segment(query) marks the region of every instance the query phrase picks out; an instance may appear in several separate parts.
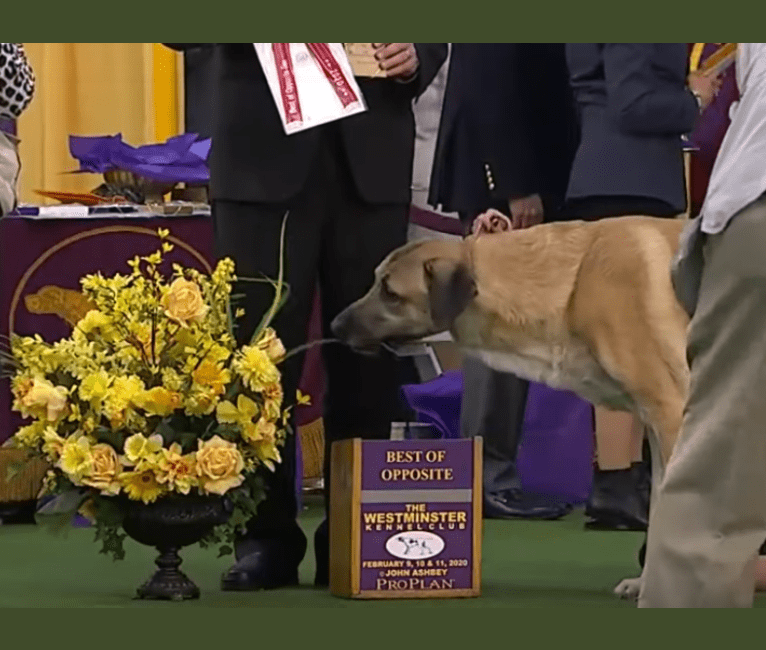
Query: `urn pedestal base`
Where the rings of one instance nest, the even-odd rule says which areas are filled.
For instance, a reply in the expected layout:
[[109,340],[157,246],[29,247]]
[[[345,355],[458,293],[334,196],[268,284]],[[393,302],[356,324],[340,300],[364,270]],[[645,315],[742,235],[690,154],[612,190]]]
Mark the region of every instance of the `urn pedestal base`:
[[182,561],[177,548],[160,549],[160,554],[155,562],[158,568],[152,577],[137,590],[137,598],[153,600],[171,600],[176,601],[198,599],[200,595],[200,590],[195,583],[188,578],[179,568]]
[[135,502],[127,502],[122,527],[129,537],[142,544],[156,548],[160,552],[155,562],[157,570],[151,578],[137,590],[137,598],[144,599],[181,601],[200,598],[200,589],[179,568],[182,562],[179,552],[181,548],[199,542],[217,526],[225,523],[232,514],[232,506],[228,499],[214,496],[170,496],[148,505]]

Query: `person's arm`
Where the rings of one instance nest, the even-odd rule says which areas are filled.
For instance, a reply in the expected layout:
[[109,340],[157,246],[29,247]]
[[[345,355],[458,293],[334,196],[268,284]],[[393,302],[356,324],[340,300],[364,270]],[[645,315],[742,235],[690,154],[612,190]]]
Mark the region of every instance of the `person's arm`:
[[684,85],[659,84],[651,63],[652,43],[605,43],[603,49],[604,67],[607,95],[607,110],[622,131],[636,134],[681,135],[692,131],[700,109],[699,104],[690,90]]
[[416,96],[420,96],[431,84],[446,60],[448,52],[448,43],[414,43],[420,64],[419,71],[416,81],[417,89]]

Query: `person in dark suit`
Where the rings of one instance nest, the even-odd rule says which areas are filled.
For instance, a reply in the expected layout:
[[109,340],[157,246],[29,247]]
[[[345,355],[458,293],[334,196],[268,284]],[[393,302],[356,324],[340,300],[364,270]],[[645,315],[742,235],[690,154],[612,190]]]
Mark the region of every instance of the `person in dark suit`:
[[[492,207],[510,216],[516,229],[556,219],[563,200],[577,136],[563,44],[483,43],[455,43],[452,47],[428,203],[459,214],[467,234],[476,215]],[[572,507],[551,497],[523,492],[515,465],[522,430],[529,383],[511,374],[494,371],[474,359],[464,361],[465,380],[461,416],[462,435],[466,437],[484,436],[484,517],[515,517],[556,519],[568,513]]]
[[[682,43],[584,43],[566,45],[566,56],[581,129],[580,140],[567,190],[566,218],[588,220],[637,214],[660,217],[675,217],[686,210],[686,193],[681,136],[692,132],[700,111],[710,103],[718,88],[718,80],[698,73],[688,74],[687,44]],[[647,530],[649,474],[642,459],[643,430],[631,415],[597,408],[595,412],[598,465],[586,511],[591,520],[586,526],[609,529]]]
[[[215,44],[213,52],[216,84],[211,162],[211,191],[217,255],[233,257],[241,277],[277,277],[280,229],[286,212],[285,279],[291,294],[273,325],[288,350],[305,342],[315,286],[319,283],[325,332],[336,314],[364,294],[372,283],[374,269],[390,251],[406,242],[414,141],[413,99],[426,88],[447,56],[447,44],[373,44],[385,78],[357,78],[368,108],[366,112],[286,136],[252,43]],[[329,450],[333,441],[353,437],[388,439],[391,421],[399,409],[400,370],[394,355],[362,356],[335,344],[323,348],[327,379],[325,410],[325,491],[329,502]],[[272,588],[295,583],[307,545],[305,536],[296,523],[295,440],[289,436],[281,464],[268,478],[267,495],[236,548],[237,563],[222,577],[222,589]],[[243,282],[235,290],[245,295],[245,315],[238,328],[239,343],[245,342],[270,304],[273,294],[267,285]],[[329,525],[326,519],[315,533],[316,585],[329,584]],[[281,366],[286,399],[294,395],[299,381],[303,355],[295,355]]]

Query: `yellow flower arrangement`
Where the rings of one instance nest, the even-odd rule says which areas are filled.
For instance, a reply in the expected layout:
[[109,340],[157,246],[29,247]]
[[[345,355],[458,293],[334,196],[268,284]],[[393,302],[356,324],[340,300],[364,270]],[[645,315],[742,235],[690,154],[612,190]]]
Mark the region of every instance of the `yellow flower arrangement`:
[[114,504],[135,501],[150,504],[168,495],[220,495],[232,500],[235,523],[213,541],[233,540],[237,527],[256,509],[260,486],[257,474],[262,466],[273,472],[289,429],[278,364],[288,356],[270,322],[287,295],[280,278],[275,283],[276,301],[247,345],[237,346],[234,335],[234,321],[231,297],[236,268],[230,259],[222,259],[210,274],[172,264],[165,275],[164,254],[172,250],[167,231],[159,230],[160,250],[129,261],[130,274],[105,277],[98,273],[81,278],[84,295],[94,307],[76,324],[70,337],[49,344],[39,336],[11,338],[13,408],[29,420],[13,437],[14,444],[49,462],[53,468],[44,484],[51,495],[76,495],[70,511],[85,510],[100,528],[100,537],[116,556],[122,553]]

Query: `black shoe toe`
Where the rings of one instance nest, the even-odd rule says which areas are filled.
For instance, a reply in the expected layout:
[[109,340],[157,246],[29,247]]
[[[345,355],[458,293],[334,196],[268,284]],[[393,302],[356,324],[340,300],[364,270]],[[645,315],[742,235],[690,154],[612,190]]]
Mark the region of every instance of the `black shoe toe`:
[[251,591],[273,589],[290,586],[298,585],[298,570],[296,566],[286,566],[282,564],[275,564],[269,561],[266,554],[260,553],[254,553],[241,559],[224,574],[221,579],[221,588],[225,591]]
[[264,589],[273,589],[298,584],[298,567],[306,552],[306,538],[298,528],[299,534],[291,534],[280,537],[261,539],[248,539],[238,545],[238,561],[221,577],[221,588],[226,591],[248,591]]
[[572,505],[561,501],[549,496],[524,492],[520,490],[509,490],[497,493],[492,493],[485,495],[484,504],[484,518],[521,518],[551,520],[559,519],[572,511]]

